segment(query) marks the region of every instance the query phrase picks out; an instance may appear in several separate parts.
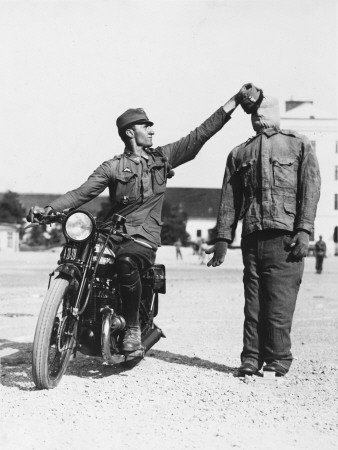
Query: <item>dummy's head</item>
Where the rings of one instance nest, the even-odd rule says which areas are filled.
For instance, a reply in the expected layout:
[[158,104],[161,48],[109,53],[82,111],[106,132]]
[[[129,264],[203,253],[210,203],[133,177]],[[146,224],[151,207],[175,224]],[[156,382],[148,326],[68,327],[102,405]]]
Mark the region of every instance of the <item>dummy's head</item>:
[[267,128],[280,128],[280,121],[279,106],[278,99],[274,97],[268,96],[264,96],[262,101],[258,108],[253,112],[251,116],[251,120],[253,128],[257,133]]

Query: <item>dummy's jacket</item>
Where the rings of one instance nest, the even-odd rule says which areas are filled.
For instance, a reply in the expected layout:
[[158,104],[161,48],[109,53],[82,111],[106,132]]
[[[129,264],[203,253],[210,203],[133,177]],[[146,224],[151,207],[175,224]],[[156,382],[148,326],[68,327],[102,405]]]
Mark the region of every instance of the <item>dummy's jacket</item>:
[[243,219],[242,236],[261,230],[278,229],[293,232],[297,230],[304,230],[311,234],[313,228],[317,205],[320,194],[320,175],[318,163],[315,153],[308,138],[293,131],[268,128],[231,151],[228,157],[224,177],[219,211],[216,228],[216,237],[227,240],[230,244],[233,240],[238,221]]

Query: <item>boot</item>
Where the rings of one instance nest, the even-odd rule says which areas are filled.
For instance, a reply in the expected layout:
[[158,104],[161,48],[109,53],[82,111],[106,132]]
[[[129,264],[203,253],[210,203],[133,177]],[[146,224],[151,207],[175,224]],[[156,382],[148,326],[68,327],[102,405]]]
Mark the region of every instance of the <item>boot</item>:
[[121,350],[125,352],[132,352],[140,349],[141,347],[141,333],[140,326],[129,326],[127,325],[125,329]]

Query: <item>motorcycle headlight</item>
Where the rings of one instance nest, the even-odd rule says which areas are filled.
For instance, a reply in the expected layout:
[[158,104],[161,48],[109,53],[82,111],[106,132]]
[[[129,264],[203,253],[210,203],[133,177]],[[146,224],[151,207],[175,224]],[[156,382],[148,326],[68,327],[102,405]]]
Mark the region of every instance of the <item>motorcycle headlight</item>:
[[86,212],[82,211],[76,211],[68,215],[64,223],[64,231],[67,238],[74,241],[84,241],[89,238],[92,233],[94,229],[94,221],[90,214]]

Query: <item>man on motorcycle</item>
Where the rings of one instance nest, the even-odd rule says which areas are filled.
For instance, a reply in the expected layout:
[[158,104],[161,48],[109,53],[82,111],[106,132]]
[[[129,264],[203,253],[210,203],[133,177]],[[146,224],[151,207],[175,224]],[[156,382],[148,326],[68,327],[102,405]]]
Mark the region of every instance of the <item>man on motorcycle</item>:
[[139,349],[141,345],[141,336],[139,324],[139,308],[141,296],[141,285],[140,274],[154,264],[157,249],[160,245],[161,213],[167,179],[173,175],[172,169],[195,158],[202,146],[230,120],[232,111],[248,96],[248,91],[244,84],[241,90],[197,128],[181,139],[173,143],[152,149],[153,125],[142,108],[129,109],[116,119],[116,123],[120,137],[126,146],[123,153],[101,164],[80,187],[61,196],[44,208],[36,206],[30,209],[27,220],[34,222],[36,213],[48,213],[53,210],[60,211],[69,208],[77,208],[97,196],[108,187],[110,196],[110,210],[105,220],[108,224],[113,214],[117,213],[126,217],[125,230],[128,234],[151,245],[151,249],[138,245],[131,241],[114,243],[121,295],[123,306],[123,315],[126,321],[125,332],[121,350],[125,352],[131,352]]

